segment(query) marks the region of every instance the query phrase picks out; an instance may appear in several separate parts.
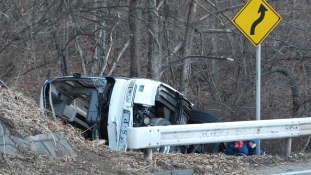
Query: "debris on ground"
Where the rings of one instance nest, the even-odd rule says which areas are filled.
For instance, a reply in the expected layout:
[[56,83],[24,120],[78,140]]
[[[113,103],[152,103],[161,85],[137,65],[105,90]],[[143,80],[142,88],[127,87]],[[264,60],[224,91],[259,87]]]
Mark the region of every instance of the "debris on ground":
[[311,154],[295,154],[289,158],[284,158],[277,156],[266,155],[264,156],[246,156],[237,157],[224,155],[223,153],[215,154],[182,154],[178,153],[166,154],[154,154],[152,161],[144,161],[142,152],[135,150],[124,152],[117,152],[110,149],[105,143],[105,141],[94,141],[86,140],[82,134],[84,132],[60,121],[56,121],[50,116],[43,116],[40,109],[37,105],[34,100],[13,89],[0,88],[0,120],[1,124],[5,124],[15,138],[23,138],[40,134],[47,134],[56,133],[65,138],[72,147],[76,155],[66,157],[62,159],[55,159],[51,156],[44,154],[36,153],[30,149],[19,147],[17,152],[12,154],[3,152],[0,157],[0,171],[4,174],[114,174],[126,175],[131,174],[135,175],[148,174],[165,171],[189,169],[193,169],[195,175],[208,174],[226,174],[235,175],[233,174],[245,175],[260,169],[275,166],[310,161]]

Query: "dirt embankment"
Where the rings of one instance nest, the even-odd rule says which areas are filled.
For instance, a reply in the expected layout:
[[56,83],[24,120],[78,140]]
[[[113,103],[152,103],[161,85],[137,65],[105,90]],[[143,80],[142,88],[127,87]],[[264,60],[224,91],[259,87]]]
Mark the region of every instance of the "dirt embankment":
[[14,136],[22,138],[31,135],[35,135],[44,133],[47,134],[55,132],[60,134],[69,142],[76,154],[76,157],[68,157],[58,160],[44,154],[38,154],[24,148],[20,148],[16,153],[10,154],[2,152],[0,159],[0,172],[3,174],[135,174],[139,175],[171,170],[189,169],[193,169],[196,174],[237,174],[241,175],[252,174],[255,172],[263,172],[270,167],[274,167],[284,165],[287,169],[291,165],[301,165],[305,162],[310,162],[311,154],[297,154],[288,159],[277,156],[269,156],[271,155],[259,156],[239,157],[227,156],[221,153],[217,154],[170,154],[166,155],[160,154],[154,154],[152,161],[144,161],[142,152],[137,151],[119,152],[114,151],[99,142],[86,140],[82,136],[82,131],[76,129],[69,125],[65,125],[58,121],[54,121],[51,117],[42,115],[39,108],[32,99],[15,90],[0,88],[0,122],[5,124],[10,129]]

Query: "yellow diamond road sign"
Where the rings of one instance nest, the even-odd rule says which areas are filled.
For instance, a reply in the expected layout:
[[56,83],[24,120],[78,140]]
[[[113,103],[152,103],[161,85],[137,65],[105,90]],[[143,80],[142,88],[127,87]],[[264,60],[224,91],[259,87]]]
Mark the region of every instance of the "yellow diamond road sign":
[[257,47],[269,34],[280,22],[282,19],[280,15],[264,0],[249,0],[240,11],[234,18],[232,21],[235,26]]

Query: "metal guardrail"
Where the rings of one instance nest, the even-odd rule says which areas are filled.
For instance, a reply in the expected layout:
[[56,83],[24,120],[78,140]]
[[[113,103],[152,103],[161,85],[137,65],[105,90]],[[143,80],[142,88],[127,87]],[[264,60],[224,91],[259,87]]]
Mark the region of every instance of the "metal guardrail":
[[250,121],[228,122],[201,124],[177,125],[162,126],[142,127],[137,128],[131,127],[128,128],[128,148],[133,149],[152,148],[161,146],[186,145],[208,143],[226,142],[240,140],[263,139],[273,139],[297,137],[307,135],[311,135],[311,117],[306,118],[281,119]]

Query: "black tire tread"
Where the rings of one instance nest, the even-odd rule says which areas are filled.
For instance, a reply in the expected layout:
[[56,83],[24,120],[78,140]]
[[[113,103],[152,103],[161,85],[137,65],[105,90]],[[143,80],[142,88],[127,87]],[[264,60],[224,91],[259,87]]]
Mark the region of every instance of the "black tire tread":
[[[207,112],[202,111],[198,110],[192,109],[191,113],[191,117],[189,120],[189,124],[193,124],[208,123],[214,123],[221,122],[221,120],[216,116]],[[202,152],[199,153],[218,153],[219,151],[220,143],[210,143],[201,145],[207,148]]]
[[210,113],[198,110],[196,110],[192,109],[191,114],[191,116],[189,120],[189,124],[193,124],[206,123],[214,123],[221,122],[221,120],[216,116]]

